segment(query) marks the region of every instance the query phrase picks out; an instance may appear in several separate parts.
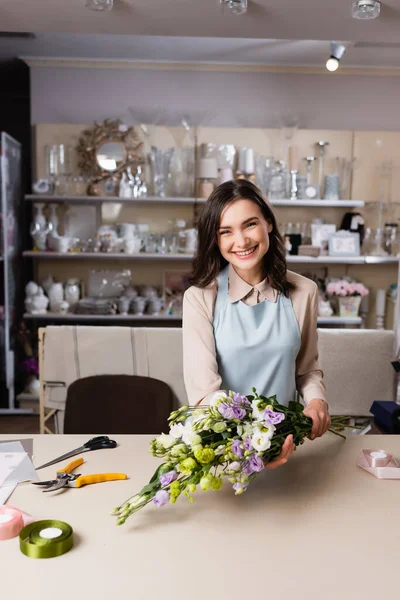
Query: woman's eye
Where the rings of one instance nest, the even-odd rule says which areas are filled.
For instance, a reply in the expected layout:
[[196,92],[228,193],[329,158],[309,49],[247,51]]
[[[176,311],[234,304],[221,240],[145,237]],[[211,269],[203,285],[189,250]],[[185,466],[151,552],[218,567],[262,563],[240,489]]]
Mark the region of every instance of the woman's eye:
[[257,223],[255,222],[251,222],[247,224],[247,227],[251,227],[257,225]]
[[225,230],[221,231],[220,230],[220,235],[223,235],[229,233],[229,231]]

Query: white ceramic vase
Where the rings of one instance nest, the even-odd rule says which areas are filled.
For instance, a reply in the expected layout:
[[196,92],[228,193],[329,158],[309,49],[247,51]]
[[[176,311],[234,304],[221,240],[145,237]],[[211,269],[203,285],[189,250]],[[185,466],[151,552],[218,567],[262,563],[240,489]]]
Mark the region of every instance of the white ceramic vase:
[[48,294],[50,301],[50,308],[51,312],[60,312],[60,306],[64,299],[64,293],[63,286],[61,282],[57,283],[53,283],[49,289]]

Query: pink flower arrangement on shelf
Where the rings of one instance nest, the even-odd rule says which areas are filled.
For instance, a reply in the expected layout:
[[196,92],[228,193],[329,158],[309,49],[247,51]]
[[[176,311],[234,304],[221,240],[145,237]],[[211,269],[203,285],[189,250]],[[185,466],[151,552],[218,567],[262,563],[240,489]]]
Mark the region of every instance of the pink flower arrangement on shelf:
[[335,295],[340,297],[353,296],[361,296],[363,297],[369,295],[369,290],[361,283],[354,282],[350,282],[346,280],[340,280],[336,281],[330,282],[327,286],[326,290],[329,295]]

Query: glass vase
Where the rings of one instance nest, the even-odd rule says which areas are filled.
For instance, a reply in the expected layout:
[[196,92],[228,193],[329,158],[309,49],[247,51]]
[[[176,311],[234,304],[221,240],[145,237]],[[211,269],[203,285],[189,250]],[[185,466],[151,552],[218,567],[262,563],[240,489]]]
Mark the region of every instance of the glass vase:
[[169,178],[171,161],[175,149],[171,148],[166,150],[160,149],[153,146],[148,156],[150,164],[153,183],[153,192],[156,197],[166,197],[166,191]]

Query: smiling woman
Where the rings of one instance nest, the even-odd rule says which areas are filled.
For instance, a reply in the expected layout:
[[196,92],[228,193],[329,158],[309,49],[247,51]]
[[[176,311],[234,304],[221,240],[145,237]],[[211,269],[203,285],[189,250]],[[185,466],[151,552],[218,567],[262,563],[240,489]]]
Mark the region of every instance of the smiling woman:
[[[207,201],[199,223],[197,252],[194,261],[193,275],[188,279],[192,285],[184,294],[183,313],[184,377],[190,403],[208,403],[210,395],[221,389],[234,390],[243,395],[249,394],[254,386],[265,397],[276,395],[279,403],[287,406],[299,391],[306,405],[305,413],[313,419],[312,438],[322,435],[329,428],[330,420],[322,372],[318,364],[317,332],[318,292],[316,284],[310,280],[287,270],[284,247],[271,206],[258,188],[246,180],[228,181],[215,189]],[[282,450],[282,455],[269,468],[283,464],[294,449],[292,440],[288,438]]]

